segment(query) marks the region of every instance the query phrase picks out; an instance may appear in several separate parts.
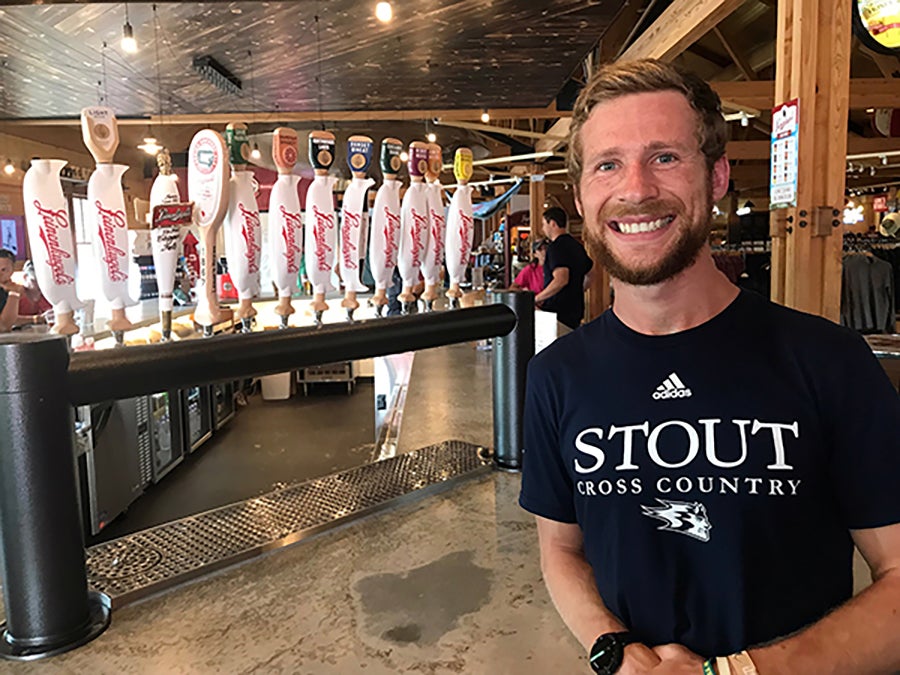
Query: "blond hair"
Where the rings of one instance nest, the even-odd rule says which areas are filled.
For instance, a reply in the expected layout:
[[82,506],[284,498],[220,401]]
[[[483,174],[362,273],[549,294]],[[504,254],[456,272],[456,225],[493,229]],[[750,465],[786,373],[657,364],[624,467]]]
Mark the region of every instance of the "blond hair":
[[726,124],[721,111],[721,103],[718,96],[707,83],[697,76],[667,63],[651,59],[645,59],[626,62],[609,64],[597,69],[579,95],[574,107],[568,140],[567,169],[577,191],[583,169],[581,139],[580,132],[595,106],[628,94],[664,91],[676,91],[682,93],[697,114],[697,136],[700,148],[706,160],[707,167],[710,171],[715,162],[725,154],[726,134]]

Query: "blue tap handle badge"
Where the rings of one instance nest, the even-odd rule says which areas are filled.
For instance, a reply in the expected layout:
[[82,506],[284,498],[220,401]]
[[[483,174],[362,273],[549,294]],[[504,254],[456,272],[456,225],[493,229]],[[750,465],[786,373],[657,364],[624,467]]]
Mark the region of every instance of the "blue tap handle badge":
[[355,135],[348,138],[347,155],[347,162],[351,172],[365,174],[368,170],[372,162],[374,151],[374,144],[372,139],[363,135]]

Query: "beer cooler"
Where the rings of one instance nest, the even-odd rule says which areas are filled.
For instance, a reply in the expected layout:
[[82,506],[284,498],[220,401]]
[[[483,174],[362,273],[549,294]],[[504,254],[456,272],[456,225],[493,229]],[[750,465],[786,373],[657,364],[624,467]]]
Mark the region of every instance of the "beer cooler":
[[225,424],[233,418],[236,410],[235,405],[235,384],[231,381],[213,384],[211,388],[212,393],[211,397],[212,419],[214,430],[218,430]]
[[213,411],[211,399],[211,386],[197,386],[180,391],[182,403],[185,436],[184,441],[185,453],[192,453],[211,437],[213,432]]
[[149,421],[151,441],[152,467],[152,480],[156,483],[184,459],[184,448],[182,424],[182,412],[180,394],[176,391],[155,393],[148,397],[149,409]]
[[75,409],[74,436],[84,530],[92,535],[98,534],[106,525],[123,512],[141,495],[152,478],[151,438],[149,420],[149,409],[147,396],[79,407]]

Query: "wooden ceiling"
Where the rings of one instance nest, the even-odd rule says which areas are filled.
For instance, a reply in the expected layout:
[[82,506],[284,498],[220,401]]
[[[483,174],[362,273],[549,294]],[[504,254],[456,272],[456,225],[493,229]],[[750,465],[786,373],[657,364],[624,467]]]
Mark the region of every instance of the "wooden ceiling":
[[[105,101],[121,117],[153,115],[160,109],[159,90],[165,114],[253,113],[259,111],[411,110],[546,107],[618,13],[622,1],[421,0],[394,4],[394,21],[380,24],[372,12],[374,3],[351,0],[305,0],[290,2],[160,2],[154,14],[152,3],[128,3],[128,15],[140,48],[136,54],[126,54],[120,46],[125,16],[124,3],[48,3],[0,7],[1,115],[6,118],[76,117],[82,107]],[[210,55],[241,80],[242,90],[235,94],[224,93],[200,77],[191,66],[194,56]],[[157,83],[157,50],[160,76]]]

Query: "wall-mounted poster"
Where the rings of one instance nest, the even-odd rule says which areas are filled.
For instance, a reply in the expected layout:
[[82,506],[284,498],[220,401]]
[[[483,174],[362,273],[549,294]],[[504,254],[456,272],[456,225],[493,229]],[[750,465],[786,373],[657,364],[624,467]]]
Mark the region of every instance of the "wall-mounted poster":
[[27,256],[26,251],[25,240],[24,217],[18,216],[0,215],[0,247],[13,252],[16,256],[16,260],[25,260]]
[[853,19],[853,25],[854,31],[863,43],[870,48],[881,53],[895,55],[900,54],[900,0],[854,0]]

